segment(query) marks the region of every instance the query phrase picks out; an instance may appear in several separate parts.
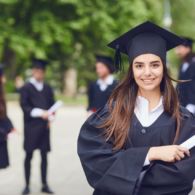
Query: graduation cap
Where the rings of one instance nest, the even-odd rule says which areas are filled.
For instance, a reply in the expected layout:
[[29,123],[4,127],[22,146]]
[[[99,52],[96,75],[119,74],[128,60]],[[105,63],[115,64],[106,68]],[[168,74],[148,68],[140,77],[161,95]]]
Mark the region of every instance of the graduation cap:
[[115,65],[117,70],[122,70],[123,68],[121,62],[121,57],[120,53],[126,54],[129,58],[129,62],[132,63],[134,58],[135,58],[140,55],[149,53],[154,54],[160,57],[163,63],[166,63],[166,52],[171,49],[183,43],[184,41],[182,38],[167,30],[149,21],[147,21],[135,27],[122,35],[107,45],[110,47],[116,50],[115,55]]
[[115,68],[113,59],[111,57],[102,55],[97,55],[95,56],[96,58],[96,62],[100,62],[104,64],[109,69],[110,73],[111,73],[115,72]]
[[191,38],[187,37],[182,37],[184,40],[185,41],[181,44],[184,46],[192,48],[193,46],[193,42],[195,41]]
[[48,65],[48,61],[40,59],[32,59],[32,68],[35,68],[45,70],[47,65]]

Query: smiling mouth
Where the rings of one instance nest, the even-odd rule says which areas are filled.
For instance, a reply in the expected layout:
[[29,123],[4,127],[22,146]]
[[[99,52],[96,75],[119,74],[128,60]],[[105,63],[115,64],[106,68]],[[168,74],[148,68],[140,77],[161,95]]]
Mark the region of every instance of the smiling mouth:
[[148,84],[149,83],[154,83],[152,82],[156,79],[141,79],[143,82]]

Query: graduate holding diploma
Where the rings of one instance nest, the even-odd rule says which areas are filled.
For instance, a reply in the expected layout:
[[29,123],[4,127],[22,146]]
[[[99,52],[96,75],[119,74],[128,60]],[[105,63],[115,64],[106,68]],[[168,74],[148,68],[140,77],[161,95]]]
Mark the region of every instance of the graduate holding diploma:
[[32,76],[28,82],[20,89],[21,96],[20,98],[20,102],[24,115],[24,149],[26,153],[24,164],[25,179],[26,185],[22,193],[23,195],[30,194],[30,184],[31,162],[33,155],[34,150],[39,149],[41,156],[41,175],[42,187],[41,191],[48,194],[54,194],[48,185],[47,180],[47,155],[50,150],[50,132],[49,123],[51,118],[52,120],[55,109],[51,109],[53,105],[56,109],[54,102],[54,97],[52,89],[48,84],[44,82],[45,71],[47,63],[46,61],[38,59],[34,59],[33,62],[32,72]]
[[128,54],[129,62],[129,69],[126,75],[113,92],[106,106],[90,116],[82,126],[78,140],[78,153],[86,176],[89,183],[94,189],[94,195],[188,195],[192,189],[192,184],[195,177],[195,148],[192,143],[190,148],[188,147],[192,141],[184,142],[195,135],[195,118],[189,111],[180,105],[177,94],[174,88],[166,66],[166,52],[171,49],[181,44],[184,40],[176,35],[150,22],[146,22],[137,26],[119,37],[108,45],[116,51],[115,55],[116,69],[122,70],[120,53]]

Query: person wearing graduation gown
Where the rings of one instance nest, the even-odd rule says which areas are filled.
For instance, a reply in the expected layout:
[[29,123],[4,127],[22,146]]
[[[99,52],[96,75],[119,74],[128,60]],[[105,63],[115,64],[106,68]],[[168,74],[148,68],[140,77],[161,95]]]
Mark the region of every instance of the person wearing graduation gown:
[[41,168],[42,190],[40,191],[50,194],[54,194],[48,185],[47,180],[47,155],[50,150],[50,130],[49,126],[50,120],[49,122],[50,116],[48,110],[54,103],[54,97],[52,88],[44,81],[45,72],[46,66],[48,62],[38,59],[34,59],[32,63],[32,76],[29,80],[20,90],[20,101],[21,107],[23,111],[24,117],[24,148],[26,155],[24,163],[25,179],[26,185],[22,193],[23,194],[30,194],[30,188],[29,186],[30,182],[31,162],[33,155],[34,150],[40,150],[41,158]]
[[129,69],[125,77],[118,85],[114,91],[107,105],[89,117],[81,128],[78,140],[78,154],[87,179],[89,183],[94,189],[93,195],[186,195],[190,193],[195,175],[195,156],[195,147],[189,148],[179,145],[195,134],[195,118],[188,110],[180,106],[176,91],[174,88],[166,66],[166,52],[183,42],[183,39],[172,33],[148,21],[137,26],[110,43],[108,46],[116,50],[115,59],[118,70],[121,70],[120,52],[127,54],[129,59]]
[[7,137],[8,135],[14,128],[11,121],[10,120],[7,115],[6,106],[6,104],[4,96],[3,86],[4,82],[3,83],[4,78],[3,73],[3,69],[0,65],[0,169],[3,169],[8,167],[9,165],[9,158],[7,146]]
[[192,51],[193,45],[193,41],[192,39],[188,37],[184,37],[186,41],[182,44],[177,47],[176,49],[176,53],[179,57],[181,60],[181,64],[179,70],[179,74],[178,79],[181,80],[185,80],[189,82],[186,82],[178,83],[177,88],[179,95],[181,105],[185,107],[191,112],[195,114],[195,55]]
[[90,83],[88,89],[88,106],[87,110],[90,112],[94,112],[101,108],[105,105],[109,98],[112,92],[116,86],[117,85],[117,81],[114,78],[113,74],[115,71],[115,69],[113,61],[111,57],[100,55],[96,55],[96,72],[98,76],[98,80],[95,81]]

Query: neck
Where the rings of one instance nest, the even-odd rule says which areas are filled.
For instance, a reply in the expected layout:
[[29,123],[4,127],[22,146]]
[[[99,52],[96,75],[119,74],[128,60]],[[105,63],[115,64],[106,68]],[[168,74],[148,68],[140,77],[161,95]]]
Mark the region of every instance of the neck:
[[106,75],[104,76],[103,76],[99,79],[104,80],[106,80],[108,77],[109,76],[111,75]]
[[43,79],[38,79],[34,77],[33,77],[36,81],[42,83],[43,81]]
[[150,111],[157,106],[160,100],[161,96],[160,88],[152,91],[147,91],[140,89],[139,88],[138,95],[143,97],[147,99],[149,102],[149,109]]

